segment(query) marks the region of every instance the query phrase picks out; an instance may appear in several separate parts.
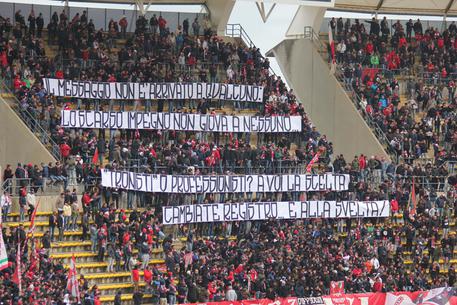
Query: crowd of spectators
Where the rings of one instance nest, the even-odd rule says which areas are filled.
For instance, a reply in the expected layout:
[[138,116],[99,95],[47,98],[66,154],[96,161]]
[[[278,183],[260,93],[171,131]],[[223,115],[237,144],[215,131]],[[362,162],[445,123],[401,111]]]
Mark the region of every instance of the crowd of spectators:
[[[282,81],[269,73],[268,61],[261,57],[259,50],[225,43],[211,33],[207,20],[185,21],[171,34],[163,17],[138,18],[134,36],[126,35],[127,20],[111,21],[108,33],[96,30],[84,14],[76,16],[70,21],[65,14],[54,14],[48,28],[48,43],[57,41],[61,62],[70,63],[59,67],[56,61],[43,57],[42,22],[28,18],[29,26],[18,11],[13,32],[8,20],[0,18],[2,74],[9,75],[23,110],[34,114],[60,147],[62,161],[49,165],[18,164],[14,172],[11,166],[6,167],[2,177],[23,179],[18,188],[9,185],[0,200],[5,221],[11,204],[10,194],[18,192],[21,222],[36,206],[32,194],[57,184],[64,189],[54,206],[55,212],[49,218],[49,229],[37,244],[26,242],[24,227],[2,232],[8,249],[10,266],[1,272],[0,301],[18,303],[18,286],[11,279],[15,266],[15,253],[18,243],[23,250],[23,304],[74,304],[76,300],[66,291],[66,273],[63,264],[49,257],[52,242],[62,242],[65,231],[82,230],[81,240],[89,240],[98,260],[108,262],[107,272],[130,271],[132,275],[134,298],[140,300],[143,293],[152,295],[154,304],[167,304],[297,296],[319,296],[327,293],[330,281],[344,280],[346,292],[421,290],[455,284],[455,267],[451,261],[457,237],[449,229],[457,217],[456,176],[450,177],[444,161],[455,159],[455,105],[453,97],[444,103],[437,101],[445,89],[421,84],[410,85],[410,104],[399,108],[398,82],[379,73],[373,79],[349,76],[347,84],[362,96],[359,102],[391,137],[392,145],[406,162],[393,162],[381,157],[359,155],[350,160],[341,155],[334,156],[332,144],[312,126],[304,110]],[[221,81],[263,84],[267,88],[261,115],[301,115],[304,132],[298,135],[258,135],[256,144],[250,134],[212,134],[154,131],[111,131],[107,138],[104,130],[66,130],[59,126],[59,107],[92,107],[85,101],[63,101],[47,95],[40,85],[42,76],[110,81]],[[316,152],[320,153],[319,163],[312,171],[346,173],[351,175],[349,190],[344,192],[247,194],[154,194],[99,187],[100,165],[108,163],[107,167],[168,174],[273,174],[302,172]],[[162,232],[160,206],[174,204],[306,199],[313,200],[390,200],[392,215],[388,220],[310,220],[288,221],[271,219],[267,221],[182,225],[175,229],[175,237]],[[350,51],[338,55],[338,61],[352,63],[351,55],[367,48],[359,46],[369,38],[383,57],[389,55],[381,49],[388,43],[399,50],[386,61],[388,67],[411,67],[407,60],[413,61],[411,31],[407,29],[405,46],[400,26],[396,26],[393,37],[381,26],[383,36],[376,32],[376,25],[366,36],[363,24],[344,25],[338,21],[333,28],[338,40],[347,37]],[[100,292],[95,284],[92,288],[81,273],[80,288],[83,304],[98,305]],[[184,101],[169,105],[168,110],[181,110],[187,102],[186,111],[210,112],[208,101]],[[409,162],[436,146],[436,162],[420,165]],[[156,248],[163,248],[166,272],[148,263]],[[410,213],[410,200],[413,175],[415,179],[417,207],[414,215]],[[68,188],[82,183],[86,186],[79,205],[77,190]],[[416,121],[414,103],[428,114],[420,121]],[[182,235],[187,239],[183,248],[175,248],[173,241]],[[109,101],[94,102],[99,109],[116,107]],[[127,42],[118,49],[117,40],[126,38]],[[425,102],[424,96],[434,90],[434,96]],[[223,65],[223,74],[210,70]],[[139,289],[139,282],[145,281],[145,289]],[[99,160],[92,160],[96,150]],[[114,300],[120,302],[121,291]]]
[[[370,123],[386,136],[387,146],[396,156],[408,162],[430,155],[443,160],[455,160],[456,129],[455,124],[455,51],[454,42],[457,31],[454,21],[441,33],[436,28],[430,27],[424,31],[420,19],[415,22],[409,20],[406,24],[406,31],[399,21],[391,25],[385,18],[380,22],[374,18],[370,21],[362,22],[356,19],[353,24],[349,18],[344,22],[340,17],[338,20],[332,19],[329,24],[336,37],[336,59],[340,66],[340,72],[346,89],[354,92],[355,99]],[[411,78],[404,81],[409,100],[406,104],[401,102],[403,84],[399,80],[402,76]],[[370,31],[365,29],[365,23],[370,25]],[[416,56],[420,56],[420,62],[416,62]],[[420,81],[412,81],[418,77]],[[428,152],[433,148],[433,154]]]

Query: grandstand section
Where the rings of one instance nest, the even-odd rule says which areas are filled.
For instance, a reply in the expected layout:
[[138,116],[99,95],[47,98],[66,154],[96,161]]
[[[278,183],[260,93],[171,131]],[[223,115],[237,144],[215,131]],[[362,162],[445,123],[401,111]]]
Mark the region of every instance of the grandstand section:
[[[285,0],[255,1],[264,23],[277,5],[294,4],[299,6],[283,41],[263,55],[240,24],[228,24],[235,0],[158,1],[154,2],[101,0],[105,3],[134,4],[134,9],[94,8],[68,0],[64,8],[38,4],[0,3],[0,57],[1,85],[0,108],[0,161],[1,175],[0,303],[44,305],[152,304],[269,305],[456,305],[457,223],[457,127],[456,122],[457,26],[452,22],[435,29],[418,20],[400,22],[324,18],[327,8],[382,13],[407,8],[416,14],[424,11],[445,16],[454,14],[455,1],[365,1],[336,0],[326,1]],[[153,4],[185,4],[201,6],[202,12],[153,12]],[[276,57],[285,80],[273,72],[267,55]]]

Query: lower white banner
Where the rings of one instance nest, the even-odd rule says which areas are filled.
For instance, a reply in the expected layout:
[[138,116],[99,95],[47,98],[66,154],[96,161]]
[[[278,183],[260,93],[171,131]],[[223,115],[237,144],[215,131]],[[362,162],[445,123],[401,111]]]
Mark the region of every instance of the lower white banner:
[[163,217],[163,224],[167,224],[171,225],[176,224],[234,221],[247,221],[277,219],[295,219],[318,218],[366,218],[389,217],[390,213],[390,206],[389,201],[385,201],[310,201],[270,202],[217,203],[211,204],[200,204],[176,206],[168,206],[162,207]]

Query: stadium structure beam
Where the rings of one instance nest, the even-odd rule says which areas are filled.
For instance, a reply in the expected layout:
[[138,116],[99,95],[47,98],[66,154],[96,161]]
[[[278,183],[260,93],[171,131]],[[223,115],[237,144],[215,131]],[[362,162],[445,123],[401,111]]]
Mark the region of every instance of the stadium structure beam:
[[382,6],[384,2],[384,0],[379,0],[379,1],[376,7],[376,11],[379,11],[377,10],[381,9]]
[[450,9],[453,5],[455,2],[455,0],[450,0],[448,4],[445,9],[444,13],[444,17],[445,19]]
[[297,11],[286,33],[286,37],[296,37],[304,35],[304,28],[308,26],[312,27],[316,33],[318,33],[322,23],[327,7],[309,6],[300,6]]
[[258,10],[261,16],[263,22],[266,23],[269,17],[276,6],[276,3],[273,3],[273,4],[270,8],[266,14],[266,12],[265,8],[264,3],[263,1],[257,1],[256,4]]

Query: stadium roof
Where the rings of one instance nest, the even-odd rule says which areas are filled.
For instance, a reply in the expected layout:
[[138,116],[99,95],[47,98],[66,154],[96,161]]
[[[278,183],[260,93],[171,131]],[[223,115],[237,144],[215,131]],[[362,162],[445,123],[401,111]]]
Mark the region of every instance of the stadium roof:
[[335,9],[350,11],[357,11],[374,12],[385,13],[408,14],[439,15],[457,15],[457,0],[335,0]]

